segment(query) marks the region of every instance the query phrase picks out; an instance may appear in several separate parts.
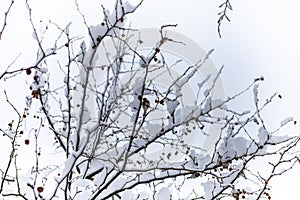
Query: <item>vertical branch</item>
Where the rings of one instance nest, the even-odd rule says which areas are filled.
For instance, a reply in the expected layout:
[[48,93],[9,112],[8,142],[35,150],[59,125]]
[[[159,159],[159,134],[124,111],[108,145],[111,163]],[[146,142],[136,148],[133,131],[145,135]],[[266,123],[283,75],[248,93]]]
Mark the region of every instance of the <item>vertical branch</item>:
[[225,19],[229,22],[230,22],[230,18],[229,18],[227,13],[229,9],[230,10],[233,10],[231,5],[230,0],[224,0],[226,1],[222,3],[219,7],[219,8],[223,9],[222,11],[218,13],[219,17],[218,22],[217,20],[218,26],[218,32],[220,39],[221,37],[221,27],[222,23]]
[[7,10],[4,15],[4,22],[2,28],[0,32],[0,41],[2,39],[2,35],[4,31],[6,26],[7,26],[7,21],[8,15],[11,10],[12,7],[14,3],[14,0],[11,0],[11,2]]
[[45,55],[46,55],[41,43],[41,40],[39,39],[39,35],[38,35],[35,27],[33,22],[32,15],[32,11],[30,6],[28,2],[28,0],[26,0],[26,4],[29,14],[29,18],[33,31],[34,36],[37,42],[39,47],[39,51],[41,51],[42,55],[41,57],[45,57]]
[[[15,156],[16,148],[16,139],[18,134],[18,130],[21,124],[22,120],[22,118],[19,112],[14,105],[10,102],[6,93],[6,91],[4,91],[4,93],[6,97],[6,101],[15,112],[18,116],[18,120],[16,128],[14,134],[12,138],[12,140],[11,144],[12,148],[9,159],[8,163],[6,167],[6,169],[3,175],[1,184],[0,189],[0,194],[2,193],[5,181],[7,176],[8,176],[8,172],[11,166],[11,164],[16,155]],[[11,126],[12,128],[12,125]]]
[[38,199],[38,195],[39,196],[36,192],[37,186],[37,179],[40,172],[39,167],[39,153],[40,155],[39,149],[38,138],[43,122],[41,117],[41,119],[40,124],[38,128],[34,130],[35,134],[34,133],[35,141],[35,164],[34,173],[35,173],[33,181],[34,181],[33,184],[33,192],[35,199]]

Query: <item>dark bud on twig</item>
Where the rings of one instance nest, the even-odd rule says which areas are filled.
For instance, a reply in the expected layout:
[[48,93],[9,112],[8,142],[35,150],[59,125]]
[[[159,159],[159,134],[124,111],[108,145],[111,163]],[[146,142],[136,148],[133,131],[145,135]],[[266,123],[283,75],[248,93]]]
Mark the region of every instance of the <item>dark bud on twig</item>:
[[187,178],[190,179],[194,179],[200,176],[200,173],[196,172],[194,173],[189,177]]
[[144,115],[150,106],[150,102],[147,98],[143,98],[142,107],[143,105]]

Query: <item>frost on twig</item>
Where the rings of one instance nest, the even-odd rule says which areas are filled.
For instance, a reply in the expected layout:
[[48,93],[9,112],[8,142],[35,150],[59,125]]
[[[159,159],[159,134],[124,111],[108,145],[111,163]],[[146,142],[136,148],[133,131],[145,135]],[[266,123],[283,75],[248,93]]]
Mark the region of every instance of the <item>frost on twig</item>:
[[[26,3],[37,49],[37,59],[31,67],[18,69],[27,73],[28,93],[25,98],[24,111],[20,112],[10,99],[6,97],[7,102],[17,115],[13,120],[9,119],[8,126],[0,129],[6,141],[11,142],[10,151],[5,167],[0,167],[1,179],[0,195],[5,196],[16,196],[25,199],[113,199],[117,198],[142,199],[184,199],[259,198],[271,196],[269,183],[271,179],[288,171],[298,162],[298,157],[294,153],[299,141],[298,137],[283,136],[279,134],[281,128],[295,122],[292,117],[284,119],[275,130],[268,127],[263,116],[264,109],[275,101],[276,93],[266,101],[261,101],[259,93],[259,85],[265,78],[257,78],[240,92],[224,99],[217,96],[216,88],[224,69],[223,65],[216,73],[208,74],[203,77],[198,76],[208,63],[213,50],[209,51],[195,63],[189,63],[168,58],[169,54],[164,48],[169,44],[177,46],[186,44],[170,36],[169,30],[177,25],[165,25],[157,31],[158,39],[147,49],[143,48],[143,35],[126,24],[126,17],[137,9],[143,1],[131,6],[127,1],[117,0],[113,10],[108,10],[102,5],[103,20],[97,24],[89,25],[78,1],[74,2],[87,32],[86,37],[73,35],[72,27],[74,23],[66,23],[63,27],[53,22],[49,23],[56,38],[50,45],[44,41],[44,34],[48,29],[38,32],[35,27],[29,2]],[[253,104],[253,109],[233,110],[230,105],[238,102],[241,95],[252,95],[249,102]],[[272,169],[264,172],[256,166],[259,161]],[[226,9],[232,9],[227,0],[221,7],[225,10],[221,16],[226,19]],[[29,156],[25,166],[21,166],[22,157],[18,154]],[[2,77],[10,73],[18,73],[7,70]],[[211,143],[205,143],[208,137],[212,137]]]
[[225,20],[229,22],[230,22],[230,18],[228,16],[228,11],[233,9],[232,8],[230,1],[231,0],[223,0],[223,2],[224,3],[220,4],[219,8],[223,10],[218,13],[218,17],[219,16],[217,23],[218,23],[218,33],[220,38],[221,36],[221,26],[224,21]]

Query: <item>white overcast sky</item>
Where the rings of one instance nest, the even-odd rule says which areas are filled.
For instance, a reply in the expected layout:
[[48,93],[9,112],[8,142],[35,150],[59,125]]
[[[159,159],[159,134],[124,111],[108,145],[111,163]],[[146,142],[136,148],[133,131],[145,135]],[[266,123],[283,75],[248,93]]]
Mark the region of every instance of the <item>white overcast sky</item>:
[[[265,99],[277,90],[284,98],[274,103],[265,115],[271,121],[270,126],[276,126],[283,119],[292,115],[300,124],[299,93],[300,81],[299,77],[300,57],[300,25],[299,21],[300,17],[300,1],[296,0],[231,0],[233,11],[229,12],[230,23],[224,22],[222,26],[222,39],[217,36],[217,14],[220,10],[217,6],[223,1],[219,0],[146,0],[141,8],[130,18],[133,27],[142,28],[157,28],[165,24],[179,24],[174,30],[189,37],[206,50],[215,49],[212,59],[217,67],[225,64],[225,69],[222,76],[226,94],[231,95],[243,89],[257,77],[263,75],[266,79],[261,85],[261,93]],[[50,19],[65,26],[75,15],[75,9],[74,4],[69,4],[73,0],[31,0],[34,14],[44,19]],[[272,199],[298,199],[298,183],[300,179],[299,167],[292,172],[281,178],[277,178],[274,187]],[[25,42],[22,34],[28,29],[21,22],[18,26],[10,27],[13,23],[17,23],[21,19],[28,18],[26,11],[24,1],[17,1],[8,23],[8,27],[3,37],[8,38],[19,36],[15,39],[13,47]],[[91,17],[101,10],[96,7],[101,2],[105,4],[112,4],[113,0],[78,0],[84,12]],[[0,53],[7,58],[14,58],[17,54],[12,52],[12,44],[1,41],[1,52],[4,44],[11,55]],[[252,105],[252,99],[243,98],[237,108],[247,108],[248,103]],[[289,129],[283,129],[291,134],[299,134],[299,124]],[[8,6],[0,5],[1,25],[3,10]],[[16,52],[21,53],[23,48],[14,48]],[[91,19],[91,23],[97,23],[97,18]],[[5,64],[12,62],[8,59]],[[75,19],[80,20],[77,14]],[[129,2],[138,2],[137,0],[133,0]]]

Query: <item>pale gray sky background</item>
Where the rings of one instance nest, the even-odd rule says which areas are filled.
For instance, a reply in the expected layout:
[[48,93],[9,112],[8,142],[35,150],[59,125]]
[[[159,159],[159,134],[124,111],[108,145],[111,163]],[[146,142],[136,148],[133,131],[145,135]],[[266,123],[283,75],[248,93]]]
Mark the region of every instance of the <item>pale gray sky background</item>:
[[[281,120],[292,115],[300,124],[299,93],[300,79],[299,81],[300,53],[299,49],[300,45],[300,14],[299,10],[300,4],[299,0],[231,0],[233,11],[228,12],[231,22],[224,22],[222,26],[222,39],[217,36],[217,14],[220,10],[217,6],[223,1],[199,0],[146,0],[141,8],[128,19],[132,21],[132,27],[143,28],[157,28],[165,24],[179,24],[174,30],[189,37],[206,50],[216,49],[211,57],[217,67],[225,64],[225,69],[222,76],[226,94],[232,95],[244,88],[253,81],[253,79],[262,75],[265,77],[265,81],[261,84],[260,93],[264,99],[277,91],[284,97],[280,100],[276,101],[266,110],[265,117],[270,120],[270,127],[276,128]],[[32,32],[29,25],[27,10],[23,1],[16,1],[16,5],[12,10],[7,29],[0,43],[1,47],[2,64],[9,64],[18,53],[24,52],[18,63],[23,63],[27,60],[33,60],[31,51],[36,51],[30,42],[23,39],[29,37]],[[74,19],[82,20],[76,13],[76,9],[72,0],[63,1],[59,0],[31,0],[32,7],[35,18],[50,19],[63,25]],[[297,184],[300,179],[299,167],[293,171],[280,178],[275,179],[272,198],[277,200],[284,199],[295,199],[299,197]],[[100,2],[106,5],[112,5],[113,0],[97,0],[79,1],[91,24],[99,23],[100,7],[92,6]],[[235,106],[239,109],[246,109],[248,105],[253,105],[253,101],[245,97]],[[282,129],[287,133],[294,135],[299,134],[299,124],[290,128]],[[0,5],[1,25],[3,12],[7,6]],[[129,2],[138,2],[137,0],[133,0]]]

